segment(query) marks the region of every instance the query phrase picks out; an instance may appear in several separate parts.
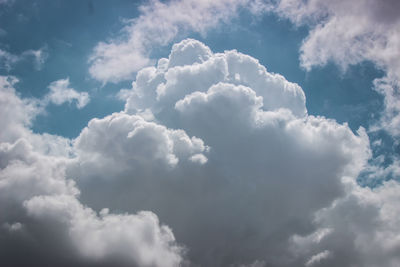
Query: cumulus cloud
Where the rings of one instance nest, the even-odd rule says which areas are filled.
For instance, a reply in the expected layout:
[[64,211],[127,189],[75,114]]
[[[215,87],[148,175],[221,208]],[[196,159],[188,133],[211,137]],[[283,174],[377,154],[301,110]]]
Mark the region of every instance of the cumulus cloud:
[[30,266],[34,265],[69,266],[177,266],[182,262],[183,249],[177,245],[170,228],[161,224],[156,215],[151,212],[140,212],[136,214],[113,214],[106,210],[98,213],[80,203],[78,199],[80,193],[74,181],[66,177],[66,170],[68,163],[74,156],[70,140],[46,134],[41,135],[33,133],[29,128],[37,111],[36,100],[22,99],[17,95],[13,86],[17,80],[12,77],[2,77],[0,87],[1,101],[0,123],[5,130],[1,132],[0,141],[0,255],[1,265],[12,266]]
[[[222,82],[238,85],[244,85],[253,89],[261,98],[264,109],[271,110],[282,108],[290,109],[293,114],[300,117],[306,115],[305,99],[304,92],[297,84],[289,82],[281,75],[267,72],[266,68],[255,59],[235,51],[227,51],[223,53],[212,54],[209,48],[194,39],[188,39],[174,45],[168,59],[164,58],[158,61],[157,67],[148,67],[138,72],[136,80],[132,85],[133,89],[126,105],[126,109],[128,113],[150,108],[153,113],[158,113],[162,110],[173,109],[176,102],[183,96],[193,92],[206,92],[212,85]],[[185,56],[185,61],[180,57]]]
[[[131,90],[123,90],[126,101],[125,111],[91,122],[74,144],[78,157],[67,168],[68,175],[74,177],[81,191],[81,200],[98,211],[104,206],[129,212],[144,209],[153,211],[172,228],[178,241],[186,245],[191,264],[205,266],[319,266],[350,266],[354,264],[366,266],[375,264],[368,255],[373,246],[362,250],[354,240],[362,238],[363,233],[353,227],[369,227],[369,233],[379,236],[382,227],[392,219],[388,217],[383,218],[376,212],[365,212],[363,224],[356,215],[344,221],[345,214],[336,215],[338,203],[344,203],[343,213],[362,209],[366,205],[377,212],[382,208],[371,200],[377,196],[353,202],[356,191],[365,190],[354,182],[371,155],[368,137],[362,127],[355,135],[346,124],[340,125],[333,120],[308,115],[305,106],[305,97],[301,88],[277,74],[270,73],[255,59],[232,50],[215,54],[203,44],[190,38],[173,46],[170,57],[160,59],[155,67],[147,67],[138,72]],[[130,137],[135,128],[141,125],[165,125],[158,129],[166,133],[181,129],[185,130],[185,156],[175,152],[175,140],[169,149],[159,147],[161,136],[151,136],[151,142],[141,138],[139,144],[147,144],[144,150]],[[385,266],[399,262],[394,253],[390,254],[383,239],[378,239],[373,245],[380,248],[380,265]],[[200,165],[190,161],[199,154],[208,159]],[[201,140],[196,151],[188,140],[195,138]],[[381,220],[381,226],[373,225],[375,220]],[[102,145],[89,145],[91,140]],[[393,182],[393,191],[397,190],[397,183]],[[393,239],[393,249],[399,244]],[[178,160],[170,160],[172,153]],[[144,162],[139,155],[147,155]],[[392,234],[400,230],[394,226]],[[144,112],[152,114],[145,119]]]
[[[394,180],[374,189],[360,187],[355,181],[371,156],[368,136],[362,127],[355,134],[348,126],[327,118],[307,114],[303,89],[280,75],[268,72],[256,59],[233,50],[215,54],[202,43],[190,38],[173,46],[170,57],[160,59],[156,65],[139,70],[130,90],[123,90],[125,110],[92,120],[74,140],[48,135],[37,135],[29,129],[33,115],[26,117],[31,109],[36,109],[35,101],[20,98],[13,87],[14,79],[5,77],[0,91],[10,102],[8,117],[0,117],[10,130],[0,140],[0,210],[0,236],[0,259],[11,266],[41,265],[64,266],[337,266],[395,266],[399,264],[399,227],[397,207],[400,185]],[[24,251],[27,256],[22,259],[14,251]]]
[[190,137],[182,130],[173,130],[165,127],[154,122],[147,122],[142,117],[135,115],[130,115],[123,113],[115,113],[102,119],[94,119],[90,121],[88,126],[82,131],[80,135],[75,141],[75,147],[80,160],[81,167],[96,170],[96,174],[100,176],[110,172],[110,178],[118,172],[123,172],[127,170],[130,172],[142,169],[156,169],[159,167],[164,170],[175,167],[181,161],[188,160],[203,163],[208,159],[201,153],[206,152],[207,148],[201,139],[194,137]]

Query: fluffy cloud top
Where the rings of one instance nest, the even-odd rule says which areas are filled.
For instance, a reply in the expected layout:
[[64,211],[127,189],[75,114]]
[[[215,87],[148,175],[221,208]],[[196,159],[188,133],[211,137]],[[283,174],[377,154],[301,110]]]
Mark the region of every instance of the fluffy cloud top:
[[289,109],[294,115],[302,117],[306,115],[305,98],[304,93],[298,85],[287,81],[284,77],[278,74],[270,73],[255,59],[235,51],[227,51],[221,54],[212,54],[208,47],[195,40],[187,39],[173,46],[169,59],[164,58],[159,60],[157,67],[148,67],[137,73],[136,81],[132,84],[133,88],[126,105],[126,112],[130,113],[150,108],[153,113],[157,113],[167,109],[173,109],[176,102],[184,96],[194,92],[206,92],[211,86],[221,82],[236,85],[243,85],[253,89],[260,97],[264,110],[275,110],[281,108]]
[[146,66],[150,65],[153,61],[150,57],[150,52],[153,47],[161,45],[166,45],[173,41],[180,34],[189,31],[194,31],[204,34],[206,30],[230,19],[235,16],[238,9],[244,6],[253,7],[257,1],[241,0],[217,0],[197,1],[193,0],[187,1],[176,0],[165,2],[156,0],[147,3],[140,6],[141,15],[135,19],[129,20],[124,28],[120,37],[111,40],[107,42],[101,42],[96,46],[90,59],[91,66],[89,70],[90,74],[96,79],[104,83],[109,82],[117,82],[134,78],[134,73]]
[[[230,1],[221,0],[215,1],[183,1],[175,0],[167,2],[152,1],[141,6],[141,14],[138,18],[128,21],[120,36],[107,42],[100,42],[95,48],[90,59],[91,66],[89,71],[92,77],[105,83],[131,79],[138,70],[153,63],[151,56],[151,51],[154,46],[164,46],[170,43],[178,36],[190,31],[204,34],[209,28],[215,27],[222,22],[227,22],[237,15],[238,10],[245,9],[258,16],[272,11],[298,25],[307,25],[310,29],[309,35],[304,41],[300,49],[300,57],[301,65],[309,71],[313,66],[322,66],[331,61],[336,62],[344,71],[349,66],[365,61],[371,61],[386,72],[386,76],[375,81],[375,89],[385,97],[385,108],[380,121],[372,130],[383,128],[396,138],[400,135],[400,112],[399,108],[400,68],[399,58],[400,26],[399,5],[397,0],[386,0],[328,1],[281,0],[277,1],[240,0]],[[198,60],[203,60],[206,55],[202,54]],[[180,64],[171,60],[170,64]],[[174,16],[169,14],[180,14]]]

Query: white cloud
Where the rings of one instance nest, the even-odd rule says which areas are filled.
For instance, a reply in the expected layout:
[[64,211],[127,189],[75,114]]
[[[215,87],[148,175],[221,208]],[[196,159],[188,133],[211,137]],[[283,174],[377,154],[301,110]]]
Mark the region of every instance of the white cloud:
[[207,150],[201,139],[194,137],[190,137],[182,130],[173,130],[165,127],[154,122],[147,122],[140,116],[121,113],[115,113],[102,119],[94,119],[90,121],[88,127],[82,130],[81,134],[75,141],[75,146],[79,161],[79,167],[92,175],[99,176],[111,176],[107,179],[112,179],[116,174],[126,172],[135,172],[140,173],[141,170],[153,169],[157,171],[158,167],[162,170],[173,168],[182,161],[190,160],[195,162],[204,163],[208,159],[201,153]]
[[90,95],[86,92],[78,92],[74,89],[69,87],[70,83],[69,78],[62,79],[52,82],[49,86],[50,91],[45,97],[44,95],[44,100],[45,104],[50,103],[57,105],[61,105],[67,102],[69,103],[76,102],[76,106],[79,110],[84,107],[88,104],[90,100]]
[[89,71],[92,77],[104,83],[109,82],[117,82],[134,78],[135,72],[146,66],[150,65],[153,61],[150,57],[151,49],[156,46],[163,46],[168,44],[174,40],[178,35],[188,31],[194,31],[204,34],[206,30],[217,25],[222,22],[226,22],[236,15],[238,8],[246,5],[253,6],[249,0],[242,0],[194,1],[196,0],[185,1],[177,0],[165,2],[154,0],[140,6],[141,15],[134,19],[128,21],[122,32],[120,37],[104,42],[100,42],[94,49],[89,61],[91,64]]
[[348,66],[365,61],[371,61],[386,72],[386,77],[375,81],[376,90],[385,97],[385,109],[381,123],[384,128],[395,137],[399,137],[400,129],[400,99],[399,95],[400,81],[400,51],[399,47],[400,41],[400,2],[395,0],[382,1],[378,0],[336,1],[322,1],[280,0],[275,8],[276,12],[297,24],[305,24],[311,27],[308,37],[304,41],[300,49],[300,54],[301,65],[307,69],[317,66],[325,65],[330,61],[336,62],[344,71]]
[[[132,85],[132,91],[126,105],[127,113],[145,109],[150,107],[154,114],[168,108],[173,108],[176,102],[185,95],[196,91],[205,92],[214,84],[221,82],[249,86],[263,99],[263,110],[275,110],[281,108],[287,108],[297,116],[303,116],[307,113],[305,105],[305,94],[297,84],[289,82],[281,75],[268,72],[256,59],[233,50],[224,53],[212,54],[209,49],[196,40],[188,39],[173,46],[169,59],[164,58],[159,60],[157,67],[148,67],[138,72],[136,80]],[[185,61],[179,58],[185,56]]]
[[0,140],[11,141],[15,141],[17,137],[23,134],[27,131],[27,127],[31,126],[31,121],[41,110],[38,102],[34,100],[25,99],[25,100],[18,97],[15,90],[13,86],[18,82],[18,79],[12,76],[0,76],[0,124],[2,128],[0,132]]
[[[337,1],[311,1],[289,0],[271,1],[243,0],[227,1],[223,0],[215,1],[175,1],[164,2],[152,1],[141,6],[141,14],[138,18],[129,20],[118,38],[112,39],[107,42],[101,42],[96,46],[90,59],[91,66],[89,71],[94,78],[105,83],[131,79],[138,70],[153,63],[151,56],[151,51],[154,46],[165,46],[178,37],[189,31],[199,32],[203,34],[209,29],[217,26],[221,23],[229,21],[236,16],[239,9],[245,9],[257,16],[273,11],[299,25],[307,24],[310,28],[310,32],[300,48],[300,57],[301,65],[308,70],[315,66],[322,66],[331,61],[337,63],[344,71],[349,66],[368,60],[373,62],[387,73],[386,77],[376,80],[374,88],[385,97],[385,108],[380,123],[370,129],[383,128],[395,137],[399,135],[400,123],[399,95],[400,81],[400,62],[396,59],[400,56],[398,46],[400,39],[400,15],[394,11],[399,8],[398,1],[394,0],[381,1],[377,0]],[[173,16],[169,14],[179,14]]]

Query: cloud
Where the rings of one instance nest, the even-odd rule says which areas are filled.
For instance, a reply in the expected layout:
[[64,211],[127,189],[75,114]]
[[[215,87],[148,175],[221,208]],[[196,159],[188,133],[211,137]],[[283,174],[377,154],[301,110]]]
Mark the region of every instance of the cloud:
[[[197,41],[192,39],[188,39],[173,46],[172,51],[168,59],[164,58],[159,60],[157,68],[149,67],[138,72],[131,95],[126,104],[127,113],[150,108],[153,113],[168,109],[173,109],[176,102],[185,95],[197,91],[206,91],[214,84],[225,82],[237,85],[241,84],[252,88],[261,98],[265,110],[273,110],[284,108],[290,109],[295,116],[306,116],[305,97],[304,93],[298,84],[289,82],[281,75],[267,72],[266,68],[255,59],[235,51],[229,51],[219,54],[211,54],[210,49]],[[185,56],[185,60],[180,59]]]
[[[74,177],[81,191],[81,201],[97,210],[104,206],[129,212],[144,209],[153,211],[173,229],[175,237],[188,248],[188,258],[194,265],[209,266],[231,265],[235,266],[256,264],[269,266],[300,266],[310,261],[316,265],[336,257],[337,247],[325,248],[322,244],[316,249],[297,250],[292,241],[294,236],[313,236],[307,247],[314,245],[314,240],[328,240],[337,226],[315,224],[315,215],[349,195],[344,180],[356,178],[370,156],[368,136],[362,128],[355,134],[345,125],[340,125],[333,120],[308,115],[305,106],[305,97],[301,88],[280,75],[270,73],[255,59],[232,50],[215,54],[197,40],[187,39],[173,46],[169,58],[161,58],[156,67],[148,67],[139,71],[130,91],[123,90],[126,101],[125,112],[93,120],[77,139],[74,145],[78,156],[67,169],[68,176]],[[185,131],[184,139],[202,139],[199,151],[189,150],[194,145],[185,145],[185,158],[175,151],[175,140],[169,149],[159,145],[162,136],[146,134],[146,138],[136,142],[130,133],[143,124],[150,126],[156,124],[169,133],[177,128]],[[201,165],[189,160],[200,152],[208,159]],[[152,114],[148,122],[140,115],[145,111]],[[327,249],[333,254],[328,257],[324,254],[316,255]],[[179,161],[169,160],[171,151]],[[348,239],[348,246],[357,250]],[[98,145],[85,146],[91,142]],[[321,229],[331,229],[324,233]]]
[[24,206],[27,210],[28,214],[46,223],[51,222],[56,224],[60,223],[62,227],[66,227],[72,242],[83,256],[94,261],[105,261],[112,258],[117,266],[121,264],[128,266],[136,265],[137,266],[178,266],[181,261],[181,249],[174,245],[175,239],[170,229],[166,226],[160,226],[157,216],[150,212],[143,212],[133,215],[122,214],[122,215],[109,214],[107,210],[102,210],[100,217],[92,210],[83,206],[75,197],[62,195],[55,196],[38,196],[24,202]]
[[399,221],[396,215],[398,209],[397,205],[399,193],[399,183],[394,181],[386,182],[383,185],[373,189],[367,187],[363,188],[358,186],[354,181],[347,181],[347,186],[348,194],[343,198],[337,200],[331,206],[324,209],[317,213],[315,223],[321,227],[320,230],[329,226],[329,234],[325,236],[317,242],[311,242],[307,244],[303,242],[296,243],[301,250],[308,250],[308,254],[317,253],[323,248],[332,253],[321,261],[321,266],[365,266],[369,267],[376,266],[394,266],[398,265],[400,260],[399,255],[400,242],[399,241]]
[[30,99],[23,99],[19,98],[13,86],[18,82],[18,78],[11,76],[0,76],[0,114],[1,112],[0,121],[2,128],[0,135],[1,140],[6,141],[15,141],[18,136],[23,135],[28,131],[27,129],[31,124],[32,120],[40,111],[40,107],[37,101]]
[[61,105],[67,102],[69,103],[76,102],[76,106],[79,110],[84,107],[89,103],[90,99],[88,92],[78,92],[72,88],[69,88],[70,84],[69,78],[62,79],[52,82],[49,86],[50,92],[44,96],[44,100],[45,104],[50,103],[57,105]]
[[1,77],[0,92],[2,102],[0,116],[0,121],[5,130],[0,137],[0,220],[0,265],[15,266],[48,265],[55,266],[177,266],[181,263],[184,251],[177,244],[170,228],[161,224],[156,215],[151,212],[140,212],[136,214],[113,214],[105,210],[98,214],[78,201],[80,192],[74,181],[66,177],[66,167],[74,156],[70,140],[64,138],[46,134],[35,134],[29,128],[37,111],[34,100],[20,98],[13,87],[17,80],[12,77]]
[[12,65],[13,65],[18,61],[18,57],[17,56],[10,53],[4,50],[0,49],[0,58],[2,62],[2,66],[1,67],[7,70],[10,70]]
[[8,71],[12,70],[15,66],[17,64],[26,60],[32,60],[34,68],[37,70],[41,70],[48,56],[47,49],[48,48],[44,47],[37,50],[32,50],[32,49],[24,51],[20,55],[16,55],[4,50],[0,49],[0,69],[4,69]]
[[138,172],[142,169],[159,169],[163,170],[173,168],[180,162],[188,160],[203,163],[208,159],[201,153],[206,152],[207,148],[201,139],[194,137],[190,137],[182,130],[173,130],[165,127],[154,122],[147,122],[142,117],[135,115],[130,115],[123,113],[115,113],[102,119],[94,119],[90,121],[88,127],[82,130],[81,134],[75,141],[75,146],[80,162],[80,168],[92,170],[88,173],[96,172],[95,176],[104,176],[107,172],[111,178],[115,174],[128,171]]
[[229,1],[225,0],[211,1],[185,1],[177,0],[165,2],[154,0],[140,6],[141,15],[135,19],[127,20],[126,25],[119,36],[106,42],[100,42],[94,49],[89,61],[91,64],[89,71],[92,77],[104,83],[111,82],[117,82],[134,78],[134,74],[140,69],[153,63],[151,56],[151,51],[154,47],[167,45],[182,33],[192,31],[204,34],[207,29],[217,26],[219,23],[228,21],[235,16],[238,9],[243,6],[254,6],[253,1],[245,0],[241,0]]
[[385,97],[385,108],[380,125],[396,138],[400,134],[400,109],[398,103],[400,103],[399,91],[400,85],[400,64],[398,60],[400,53],[399,47],[400,37],[400,15],[397,11],[400,7],[399,1],[393,0],[381,1],[377,0],[337,1],[318,1],[280,0],[274,10],[280,15],[299,25],[309,25],[310,31],[300,49],[300,57],[301,65],[308,70],[315,66],[322,66],[331,61],[337,63],[344,71],[350,65],[354,65],[366,61],[372,61],[379,68],[386,72],[386,76],[375,80],[375,89]]
[[[399,227],[397,207],[400,185],[395,181],[388,182],[374,189],[360,187],[355,180],[365,168],[371,153],[368,136],[362,127],[355,133],[347,126],[326,117],[308,115],[305,103],[306,99],[301,87],[288,81],[281,75],[271,73],[255,59],[234,50],[216,54],[197,40],[187,39],[173,46],[170,57],[160,59],[156,65],[139,70],[130,90],[122,91],[126,102],[124,110],[101,118],[93,118],[76,139],[71,140],[56,136],[35,134],[29,128],[35,113],[27,111],[36,108],[35,101],[19,97],[12,86],[16,79],[3,77],[1,91],[8,113],[0,113],[0,119],[9,129],[0,140],[0,210],[0,241],[0,260],[10,266],[44,265],[61,266],[226,266],[396,266],[399,262]],[[27,257],[17,257],[19,251]]]
[[330,251],[326,250],[324,251],[312,256],[306,263],[305,266],[308,267],[312,266],[319,263],[325,259],[331,256],[331,255]]

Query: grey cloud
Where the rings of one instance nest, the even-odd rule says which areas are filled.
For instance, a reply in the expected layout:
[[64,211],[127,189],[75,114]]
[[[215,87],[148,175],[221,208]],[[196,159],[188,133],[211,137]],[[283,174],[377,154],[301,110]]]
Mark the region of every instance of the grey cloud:
[[1,100],[5,104],[0,106],[5,112],[0,112],[0,121],[6,130],[0,137],[0,264],[7,266],[129,266],[176,266],[181,263],[184,252],[177,244],[171,230],[160,223],[156,215],[151,212],[142,212],[135,214],[114,214],[104,210],[98,214],[79,202],[79,190],[73,180],[66,178],[66,168],[75,155],[71,146],[72,142],[64,138],[45,134],[41,135],[33,133],[29,128],[37,107],[34,100],[22,99],[16,94],[12,84],[16,82],[14,78],[2,77],[0,89]]
[[[83,155],[88,148],[90,153],[89,162],[99,162],[99,167],[91,168],[84,157],[76,159],[81,163],[70,164],[68,176],[74,176],[82,193],[81,198],[83,202],[99,211],[103,207],[124,211],[152,210],[172,228],[177,240],[187,247],[189,259],[193,265],[209,266],[250,265],[255,262],[273,266],[297,266],[304,263],[318,253],[299,255],[288,250],[292,236],[310,234],[320,227],[314,224],[314,214],[345,196],[344,177],[356,177],[370,155],[368,138],[364,130],[360,129],[357,136],[345,125],[341,125],[332,120],[307,115],[304,94],[299,86],[285,80],[282,76],[270,73],[254,59],[232,50],[221,54],[213,54],[202,44],[194,40],[186,40],[174,46],[169,59],[160,60],[157,67],[151,67],[140,70],[130,92],[123,91],[129,95],[125,112],[91,122],[78,139],[76,147]],[[136,115],[144,110],[150,110],[153,116],[151,121],[176,129],[184,129],[188,136],[197,136],[209,148],[205,155],[208,160],[202,165],[180,160],[173,167],[153,161],[156,149],[146,141],[141,141],[146,149],[131,147],[127,142],[136,120],[146,121]],[[84,140],[89,137],[98,144],[86,148]],[[143,162],[135,158],[137,153],[145,155],[147,160]],[[169,64],[169,60],[182,57],[179,64]],[[117,167],[128,158],[128,167]]]

